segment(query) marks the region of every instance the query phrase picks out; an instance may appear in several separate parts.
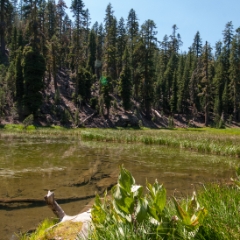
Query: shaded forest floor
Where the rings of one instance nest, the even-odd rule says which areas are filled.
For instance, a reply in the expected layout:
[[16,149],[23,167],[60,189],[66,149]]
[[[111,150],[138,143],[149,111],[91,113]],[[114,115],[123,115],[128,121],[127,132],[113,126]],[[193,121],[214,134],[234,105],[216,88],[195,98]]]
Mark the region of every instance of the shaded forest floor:
[[[71,72],[65,69],[63,69],[58,71],[57,76],[57,80],[58,92],[55,91],[53,79],[49,80],[46,76],[44,81],[45,87],[43,94],[43,103],[37,117],[34,122],[36,125],[43,126],[49,126],[56,125],[68,127],[80,127],[103,128],[126,127],[139,127],[158,128],[175,127],[179,128],[196,127],[204,127],[204,115],[201,113],[196,114],[194,118],[185,114],[178,114],[172,115],[164,113],[163,112],[152,108],[151,121],[146,118],[144,113],[141,109],[139,102],[132,100],[132,109],[129,111],[125,111],[122,106],[121,101],[118,95],[113,93],[111,94],[112,100],[109,116],[107,117],[105,111],[104,114],[100,114],[98,110],[93,108],[88,104],[80,101],[76,104],[74,101],[74,97],[75,82],[70,78]],[[5,112],[5,116],[0,117],[0,125],[17,123],[18,124],[23,122],[23,119],[19,118],[14,107],[10,105]],[[95,83],[91,89],[91,93],[92,97],[98,99],[99,95],[99,84]],[[232,127],[239,127],[240,125],[232,121],[225,121],[225,126]]]

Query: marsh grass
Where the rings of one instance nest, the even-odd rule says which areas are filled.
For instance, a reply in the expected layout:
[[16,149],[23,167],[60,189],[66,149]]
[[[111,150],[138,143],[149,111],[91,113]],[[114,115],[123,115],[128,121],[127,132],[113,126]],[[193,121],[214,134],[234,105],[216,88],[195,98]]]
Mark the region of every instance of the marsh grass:
[[11,135],[25,135],[30,138],[59,138],[57,137],[66,138],[77,138],[83,141],[94,141],[122,143],[140,143],[150,145],[162,145],[210,154],[240,157],[240,129],[213,129],[211,128],[187,129],[143,129],[84,129],[86,128],[69,129],[58,126],[46,127],[35,127],[31,125],[24,129],[24,126],[11,124],[12,125],[5,125],[0,134]]
[[206,187],[206,190],[199,192],[198,199],[201,205],[208,209],[208,214],[205,220],[204,225],[201,230],[201,233],[205,238],[202,239],[220,239],[218,240],[227,239],[239,239],[240,233],[240,191],[234,186],[222,186],[213,184]]

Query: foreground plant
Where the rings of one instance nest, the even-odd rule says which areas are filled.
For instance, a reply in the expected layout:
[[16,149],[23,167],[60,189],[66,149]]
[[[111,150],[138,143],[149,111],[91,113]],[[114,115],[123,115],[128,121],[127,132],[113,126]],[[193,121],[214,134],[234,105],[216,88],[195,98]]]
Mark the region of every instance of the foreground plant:
[[175,198],[173,198],[176,212],[176,215],[172,216],[170,214],[166,204],[167,200],[166,193],[166,189],[156,181],[153,185],[147,182],[147,194],[143,195],[143,187],[135,184],[135,180],[129,171],[121,167],[118,182],[111,190],[111,197],[109,198],[106,193],[102,200],[97,195],[91,212],[93,224],[95,229],[91,234],[91,239],[120,239],[189,239],[195,237],[198,232],[199,228],[202,224],[207,212],[205,208],[201,208],[194,194],[192,199],[187,203],[185,208],[179,204]]

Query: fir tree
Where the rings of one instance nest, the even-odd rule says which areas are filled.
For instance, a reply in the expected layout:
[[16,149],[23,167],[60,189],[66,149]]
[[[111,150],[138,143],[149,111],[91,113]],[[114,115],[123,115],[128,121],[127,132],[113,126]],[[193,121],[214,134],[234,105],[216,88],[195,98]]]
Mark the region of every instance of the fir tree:
[[132,88],[131,80],[131,76],[130,65],[128,48],[126,47],[124,52],[123,59],[123,69],[120,75],[120,87],[119,91],[123,102],[123,106],[125,110],[129,110],[131,106]]
[[23,103],[24,107],[24,113],[27,115],[31,114],[35,114],[36,116],[37,111],[41,105],[42,103],[42,97],[41,92],[43,89],[43,83],[42,79],[44,74],[45,68],[45,61],[42,55],[37,50],[30,46],[26,46],[23,51],[22,66],[23,73],[24,89]]
[[230,94],[233,106],[233,111],[234,119],[237,120],[238,120],[239,114],[239,109],[240,91],[239,93],[240,88],[239,87],[240,83],[239,79],[240,73],[240,44],[239,40],[235,37],[232,42],[232,45],[230,53],[230,66],[229,70],[230,78]]

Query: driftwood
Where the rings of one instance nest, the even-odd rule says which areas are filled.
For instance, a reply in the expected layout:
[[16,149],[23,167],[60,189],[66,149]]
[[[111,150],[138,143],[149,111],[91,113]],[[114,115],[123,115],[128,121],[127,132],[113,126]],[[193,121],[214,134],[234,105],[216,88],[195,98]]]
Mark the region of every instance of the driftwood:
[[[68,221],[77,222],[82,222],[81,229],[79,229],[78,236],[83,237],[81,238],[87,239],[87,237],[91,227],[91,210],[89,209],[88,211],[78,214],[74,216],[70,216],[65,213],[63,209],[59,206],[54,197],[54,193],[50,191],[49,190],[47,194],[44,198],[48,206],[59,219],[60,221],[59,225],[61,223],[63,223]],[[54,226],[56,227],[58,224]]]

